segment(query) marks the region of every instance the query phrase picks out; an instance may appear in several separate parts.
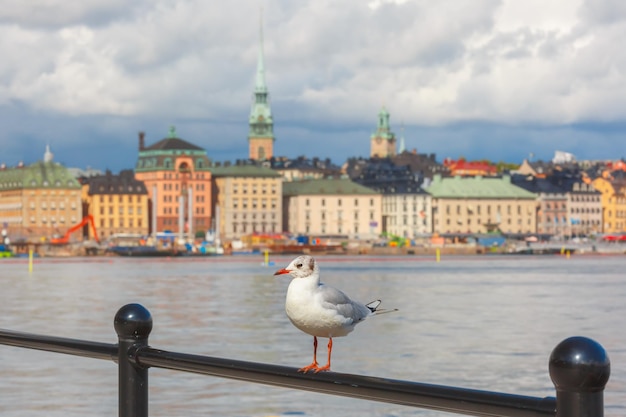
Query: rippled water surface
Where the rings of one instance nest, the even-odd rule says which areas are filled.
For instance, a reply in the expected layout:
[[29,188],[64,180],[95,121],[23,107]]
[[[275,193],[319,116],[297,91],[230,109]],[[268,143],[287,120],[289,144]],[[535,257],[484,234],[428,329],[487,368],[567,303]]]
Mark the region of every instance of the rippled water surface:
[[[361,302],[381,298],[385,307],[399,307],[399,312],[371,318],[347,337],[334,339],[333,371],[544,397],[556,395],[547,370],[549,354],[559,342],[572,335],[592,337],[607,349],[611,362],[611,376],[605,396],[606,416],[626,416],[626,257],[443,257],[439,263],[428,257],[319,257],[323,282],[339,287]],[[150,310],[154,323],[149,344],[167,350],[299,367],[311,363],[313,339],[290,325],[283,308],[288,278],[271,276],[275,270],[291,261],[290,257],[274,257],[275,267],[262,267],[260,257],[218,257],[199,259],[134,259],[110,258],[37,260],[31,275],[24,260],[0,260],[1,299],[0,328],[111,343],[117,343],[112,318],[125,303],[138,302]],[[150,372],[150,416],[158,416],[380,416],[436,416],[449,414],[271,387],[152,368]],[[117,367],[113,362],[0,346],[0,416],[117,416]],[[320,345],[323,359],[326,339]]]

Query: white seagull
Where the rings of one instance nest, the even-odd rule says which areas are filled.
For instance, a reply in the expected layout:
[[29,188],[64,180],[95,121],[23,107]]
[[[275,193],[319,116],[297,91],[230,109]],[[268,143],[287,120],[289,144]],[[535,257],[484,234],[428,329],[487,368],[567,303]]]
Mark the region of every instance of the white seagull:
[[[336,337],[345,336],[353,330],[356,325],[372,315],[397,310],[387,310],[377,309],[382,302],[378,300],[365,304],[352,300],[340,290],[320,283],[319,268],[314,258],[307,255],[296,257],[286,268],[278,270],[274,275],[289,274],[293,278],[288,288],[285,307],[288,318],[300,330],[313,336],[314,342],[313,363],[298,370],[301,372],[307,372],[311,370],[317,372],[330,370],[331,355],[333,343],[332,338]],[[319,367],[316,357],[318,337],[328,338],[328,360],[325,366]]]

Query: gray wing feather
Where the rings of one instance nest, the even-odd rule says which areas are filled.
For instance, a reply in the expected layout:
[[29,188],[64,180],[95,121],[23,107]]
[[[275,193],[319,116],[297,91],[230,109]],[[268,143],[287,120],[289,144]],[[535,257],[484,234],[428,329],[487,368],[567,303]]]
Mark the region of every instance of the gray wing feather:
[[364,319],[372,313],[370,309],[361,303],[351,300],[347,295],[338,289],[321,284],[318,289],[323,303],[326,308],[335,309],[338,313],[346,318],[350,323],[356,323]]

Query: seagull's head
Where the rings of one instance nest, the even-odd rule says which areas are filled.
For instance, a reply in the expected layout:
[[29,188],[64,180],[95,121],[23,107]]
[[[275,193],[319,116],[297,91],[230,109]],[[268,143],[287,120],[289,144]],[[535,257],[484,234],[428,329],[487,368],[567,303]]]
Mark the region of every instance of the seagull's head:
[[305,278],[309,277],[315,273],[319,271],[317,264],[315,260],[312,256],[307,255],[303,255],[296,258],[285,268],[276,271],[274,275],[279,275],[288,274],[295,278]]

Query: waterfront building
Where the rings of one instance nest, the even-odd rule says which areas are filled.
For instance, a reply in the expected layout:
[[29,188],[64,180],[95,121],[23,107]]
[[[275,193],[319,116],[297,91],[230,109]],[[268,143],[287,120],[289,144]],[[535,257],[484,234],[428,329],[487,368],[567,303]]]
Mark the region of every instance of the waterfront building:
[[425,189],[432,196],[433,218],[433,232],[440,235],[451,234],[476,234],[489,233],[498,231],[509,234],[529,234],[536,233],[536,195],[512,184],[510,176],[496,177],[443,177],[436,175],[430,185]]
[[215,165],[211,167],[213,181],[212,198],[213,210],[216,218],[213,230],[217,229],[217,237],[223,241],[231,241],[253,233],[279,233],[283,232],[282,219],[282,185],[283,179],[279,173],[269,168],[251,163],[241,162],[235,165],[227,164]]
[[[118,234],[127,234],[145,236],[149,233],[148,193],[144,182],[136,179],[132,170],[123,170],[117,176],[108,171],[102,175],[83,177],[79,179],[82,185],[82,203],[87,214],[92,216],[98,235],[102,239]],[[92,231],[88,229],[90,239]]]
[[253,160],[266,160],[272,157],[274,152],[273,148],[275,140],[273,120],[272,113],[269,101],[269,92],[266,84],[265,75],[265,69],[263,49],[263,35],[261,26],[260,35],[260,41],[258,55],[255,86],[252,106],[249,119],[249,131],[248,135],[249,153],[249,158]]
[[367,165],[352,171],[356,174],[353,181],[376,191],[382,195],[382,233],[403,238],[415,238],[432,233],[432,221],[431,196],[422,189],[419,176],[411,171],[410,166],[395,166],[388,157],[384,159],[371,159]]
[[283,183],[283,222],[289,232],[312,236],[337,235],[346,236],[357,239],[374,239],[382,232],[382,195],[378,192],[347,179],[322,179],[287,182]]
[[383,107],[378,115],[378,119],[377,130],[370,136],[370,144],[371,148],[370,153],[370,157],[375,158],[383,158],[395,156],[397,152],[396,149],[396,136],[391,130],[389,119],[390,119],[390,113]]
[[512,178],[515,185],[537,195],[537,233],[541,234],[564,237],[571,234],[570,220],[569,216],[567,191],[563,188],[557,185],[545,178],[530,176],[514,175]]
[[563,189],[566,195],[567,215],[569,226],[568,234],[572,236],[586,236],[596,234],[602,232],[602,195],[580,171],[576,171],[572,173],[556,170],[552,175],[548,177],[549,181]]
[[595,189],[601,193],[602,209],[602,233],[617,233],[626,232],[626,179],[623,171],[614,171],[604,176],[594,179],[592,183]]
[[141,131],[139,135],[139,151],[135,171],[135,179],[144,182],[150,201],[149,208],[150,224],[149,233],[171,231],[181,236],[185,234],[192,238],[196,233],[203,234],[210,228],[212,219],[211,204],[211,181],[210,162],[205,150],[178,137],[174,127],[171,127],[169,136],[149,146],[145,146],[145,135]]
[[[20,239],[25,239],[39,242],[46,241],[55,236],[64,235],[68,229],[81,221],[83,217],[81,203],[80,184],[63,165],[54,162],[48,145],[43,160],[27,166],[23,164],[10,168],[4,167],[0,168],[0,222],[13,242]],[[81,233],[77,233],[71,238],[82,241]]]

